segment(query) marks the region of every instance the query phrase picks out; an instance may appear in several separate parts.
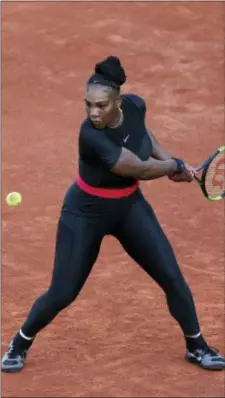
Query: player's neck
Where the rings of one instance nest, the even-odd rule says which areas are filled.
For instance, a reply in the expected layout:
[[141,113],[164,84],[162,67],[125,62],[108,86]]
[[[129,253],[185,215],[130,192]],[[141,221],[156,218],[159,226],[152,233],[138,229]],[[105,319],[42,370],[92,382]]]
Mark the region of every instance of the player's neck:
[[124,117],[123,113],[121,109],[118,109],[118,112],[115,119],[109,126],[109,127],[114,129],[120,127],[122,125],[124,118]]

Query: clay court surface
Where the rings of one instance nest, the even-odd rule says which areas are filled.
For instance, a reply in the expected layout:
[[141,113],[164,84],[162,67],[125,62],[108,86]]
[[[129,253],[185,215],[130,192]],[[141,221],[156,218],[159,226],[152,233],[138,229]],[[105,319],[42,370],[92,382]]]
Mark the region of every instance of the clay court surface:
[[[224,3],[188,3],[114,2],[106,3],[2,2],[2,198],[2,350],[5,350],[11,338],[23,322],[33,301],[49,287],[51,275],[57,219],[65,191],[77,174],[77,142],[79,126],[84,117],[83,87],[96,61],[111,54],[120,56],[129,77],[123,92],[134,92],[144,97],[148,104],[147,122],[159,139],[173,154],[184,158],[194,165],[205,159],[211,151],[224,142],[224,42]],[[116,240],[107,236],[103,243],[100,256],[84,288],[75,303],[59,315],[53,323],[39,334],[22,374],[2,375],[2,396],[10,397],[224,397],[224,373],[210,373],[184,362],[184,343],[179,327],[169,314],[162,291],[124,252]],[[185,276],[193,291],[203,331],[212,346],[218,347],[224,354],[224,203],[211,203],[204,199],[197,184],[175,184],[166,180],[142,183],[143,192],[153,205],[157,215],[172,243]],[[14,210],[4,204],[4,196],[12,190],[19,190],[23,196],[23,204]]]

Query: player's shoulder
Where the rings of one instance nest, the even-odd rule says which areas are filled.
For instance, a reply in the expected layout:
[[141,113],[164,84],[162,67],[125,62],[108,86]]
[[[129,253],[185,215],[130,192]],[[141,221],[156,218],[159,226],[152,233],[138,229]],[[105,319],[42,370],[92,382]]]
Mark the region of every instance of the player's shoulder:
[[82,145],[94,146],[98,145],[105,136],[104,134],[99,134],[99,130],[96,129],[91,122],[89,118],[86,118],[81,124],[80,128],[79,139],[79,143]]
[[89,118],[85,118],[87,119],[84,119],[80,126],[80,133],[85,134],[86,132],[90,132],[88,131],[94,130],[94,128],[92,124],[91,123]]
[[130,93],[132,94],[124,94],[121,96],[124,101],[128,103],[132,104],[137,108],[143,112],[145,113],[146,111],[146,104],[144,99],[138,95],[134,94]]
[[91,135],[96,131],[89,118],[87,118],[81,123],[80,128],[80,139],[84,139],[89,137]]

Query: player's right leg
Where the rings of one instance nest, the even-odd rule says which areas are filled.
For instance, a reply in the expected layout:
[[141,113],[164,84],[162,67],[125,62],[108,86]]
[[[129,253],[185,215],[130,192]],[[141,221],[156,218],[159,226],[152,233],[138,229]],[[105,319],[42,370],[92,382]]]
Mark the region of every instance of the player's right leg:
[[79,293],[85,282],[95,262],[99,252],[102,239],[105,234],[106,226],[100,223],[99,219],[84,218],[68,213],[64,213],[60,220],[58,225],[54,264],[52,280],[50,287],[44,294],[35,301],[26,320],[21,329],[15,336],[11,342],[7,351],[3,357],[2,362],[2,371],[7,372],[18,372],[23,368],[25,359],[29,349],[37,333],[51,322],[61,310],[65,308],[73,302]]
[[114,236],[118,239],[126,251],[142,268],[163,290],[166,296],[168,307],[170,313],[180,326],[186,343],[187,351],[185,356],[188,361],[196,364],[204,369],[213,370],[221,370],[225,369],[225,359],[217,350],[208,345],[201,333],[195,305],[191,290],[185,280],[178,263],[174,252],[149,203],[145,200],[141,194],[137,193],[135,202],[126,216],[117,224],[117,228],[114,232]]

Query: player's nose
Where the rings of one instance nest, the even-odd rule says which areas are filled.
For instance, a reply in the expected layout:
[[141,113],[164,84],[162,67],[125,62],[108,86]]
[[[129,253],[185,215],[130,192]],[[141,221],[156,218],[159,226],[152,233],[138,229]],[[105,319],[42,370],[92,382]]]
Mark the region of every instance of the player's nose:
[[99,118],[100,112],[100,110],[96,107],[92,107],[89,112],[89,114],[91,118],[91,119],[95,119]]

